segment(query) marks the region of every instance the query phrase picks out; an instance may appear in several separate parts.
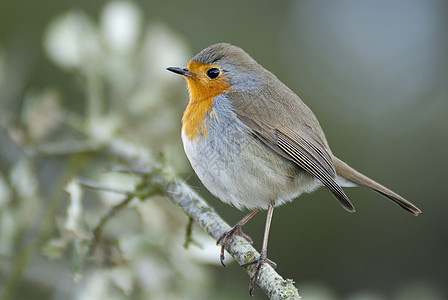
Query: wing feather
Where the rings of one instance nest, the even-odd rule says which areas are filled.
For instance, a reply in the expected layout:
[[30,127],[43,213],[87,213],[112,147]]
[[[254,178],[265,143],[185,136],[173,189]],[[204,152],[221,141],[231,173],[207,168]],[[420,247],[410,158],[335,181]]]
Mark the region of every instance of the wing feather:
[[343,207],[348,211],[353,212],[355,211],[354,207],[344,192],[335,179],[336,175],[335,168],[330,155],[326,150],[322,142],[317,138],[312,139],[312,134],[306,134],[302,136],[291,130],[274,128],[257,122],[246,116],[238,115],[239,119],[247,126],[249,127],[253,134],[263,142],[267,146],[283,157],[293,162],[308,173],[320,180],[335,196]]

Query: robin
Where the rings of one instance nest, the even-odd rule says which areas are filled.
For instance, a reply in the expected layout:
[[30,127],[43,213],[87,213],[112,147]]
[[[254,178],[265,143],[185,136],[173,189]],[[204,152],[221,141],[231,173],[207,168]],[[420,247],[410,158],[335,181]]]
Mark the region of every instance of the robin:
[[267,258],[268,235],[274,208],[294,199],[303,193],[308,193],[324,185],[347,211],[354,212],[355,208],[341,187],[361,186],[381,194],[414,215],[420,214],[421,210],[399,195],[357,171],[333,155],[317,118],[301,99],[274,75],[259,64],[241,48],[225,43],[219,43],[207,47],[190,60],[186,68],[170,67],[166,69],[186,78],[190,100],[182,119],[182,140],[186,154],[194,170],[207,189],[222,201],[241,209],[245,208],[252,211],[218,239],[221,249],[220,261],[223,265],[224,249],[232,240],[235,235],[239,235],[251,242],[250,238],[242,232],[242,228],[259,210],[267,210],[267,216],[262,247],[259,258],[244,265],[255,264],[250,280],[249,290],[252,294],[254,282],[258,281],[264,263],[268,263],[275,268],[276,264]]

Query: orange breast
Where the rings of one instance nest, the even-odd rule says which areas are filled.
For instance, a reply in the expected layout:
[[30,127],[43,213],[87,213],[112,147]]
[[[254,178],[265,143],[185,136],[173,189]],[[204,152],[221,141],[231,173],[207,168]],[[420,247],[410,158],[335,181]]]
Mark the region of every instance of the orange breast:
[[213,79],[208,78],[206,74],[207,70],[215,66],[191,61],[188,65],[188,70],[196,75],[195,77],[187,77],[187,81],[190,99],[189,103],[183,115],[182,122],[182,129],[184,133],[190,140],[194,140],[199,136],[206,136],[208,129],[204,121],[208,113],[212,110],[215,97],[223,93],[230,91],[230,84],[225,77],[220,77]]

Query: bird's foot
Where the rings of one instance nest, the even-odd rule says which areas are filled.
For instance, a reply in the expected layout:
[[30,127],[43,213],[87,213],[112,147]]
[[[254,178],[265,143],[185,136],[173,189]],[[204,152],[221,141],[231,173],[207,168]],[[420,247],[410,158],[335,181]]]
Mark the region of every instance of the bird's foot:
[[223,266],[226,267],[224,263],[225,256],[224,253],[225,247],[227,247],[232,241],[235,235],[241,236],[245,239],[251,244],[253,243],[252,239],[247,235],[243,233],[241,229],[242,227],[243,226],[236,225],[231,229],[223,234],[221,236],[217,241],[217,245],[221,245],[220,261]]
[[271,267],[275,269],[277,267],[276,263],[267,258],[267,252],[263,251],[262,251],[259,257],[259,258],[249,262],[242,265],[242,267],[246,267],[255,264],[255,266],[250,277],[249,290],[250,295],[253,296],[254,283],[258,281],[259,281],[261,272],[264,264],[266,263],[270,265]]

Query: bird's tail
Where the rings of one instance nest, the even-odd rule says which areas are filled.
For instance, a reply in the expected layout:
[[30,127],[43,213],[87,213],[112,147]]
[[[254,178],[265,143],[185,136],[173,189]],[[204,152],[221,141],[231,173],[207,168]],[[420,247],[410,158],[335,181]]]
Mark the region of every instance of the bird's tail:
[[421,213],[421,210],[411,203],[399,195],[380,184],[371,179],[352,168],[348,165],[342,161],[335,157],[333,157],[333,161],[337,175],[352,183],[356,184],[358,186],[364,187],[374,191],[386,197],[400,206],[407,211],[417,216],[417,215]]

